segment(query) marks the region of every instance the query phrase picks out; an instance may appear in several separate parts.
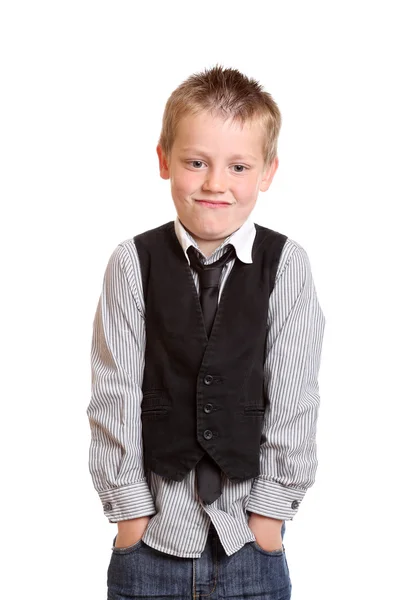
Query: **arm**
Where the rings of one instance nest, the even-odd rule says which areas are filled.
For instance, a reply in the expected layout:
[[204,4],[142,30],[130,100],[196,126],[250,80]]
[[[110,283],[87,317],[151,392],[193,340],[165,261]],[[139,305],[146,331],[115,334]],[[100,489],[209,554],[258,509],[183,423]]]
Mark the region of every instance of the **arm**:
[[154,502],[146,480],[143,464],[141,416],[142,385],[144,365],[145,337],[144,311],[138,291],[136,279],[141,270],[133,242],[131,246],[119,245],[112,254],[106,268],[102,290],[94,319],[91,356],[92,372],[92,396],[87,410],[91,431],[91,441],[89,453],[89,468],[95,488],[103,504],[104,513],[111,523],[155,514]]
[[304,495],[314,482],[317,465],[316,448],[316,424],[319,404],[318,375],[325,319],[317,299],[309,261],[306,253],[300,245],[288,240],[283,250],[274,289],[270,296],[266,362],[265,367],[267,395],[270,404],[266,411],[260,455],[260,475],[254,480],[247,509],[259,521],[280,527],[283,520],[292,520]]

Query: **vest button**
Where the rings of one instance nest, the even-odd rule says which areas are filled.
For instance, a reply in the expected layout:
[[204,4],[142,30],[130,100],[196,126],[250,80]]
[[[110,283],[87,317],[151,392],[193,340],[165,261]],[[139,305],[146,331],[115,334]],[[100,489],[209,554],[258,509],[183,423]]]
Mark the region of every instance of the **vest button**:
[[204,378],[204,382],[206,385],[210,385],[213,381],[213,376],[209,375],[206,375]]
[[213,405],[210,403],[209,403],[204,406],[204,412],[206,413],[210,413],[212,411]]
[[212,438],[213,436],[212,432],[209,430],[205,430],[203,434],[204,438],[208,440]]

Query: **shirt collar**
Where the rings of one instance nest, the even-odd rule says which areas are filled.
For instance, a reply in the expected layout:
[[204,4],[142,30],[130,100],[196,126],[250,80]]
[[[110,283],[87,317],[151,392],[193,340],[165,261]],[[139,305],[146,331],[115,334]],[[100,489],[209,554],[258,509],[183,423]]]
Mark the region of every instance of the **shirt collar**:
[[[252,248],[256,233],[254,222],[248,219],[247,219],[239,229],[226,238],[223,242],[215,251],[228,243],[233,245],[235,249],[237,257],[244,263],[252,263]],[[190,246],[193,246],[201,252],[197,244],[191,235],[184,227],[177,216],[174,223],[175,232],[178,240],[183,250],[189,265],[191,264],[188,256],[187,251]]]

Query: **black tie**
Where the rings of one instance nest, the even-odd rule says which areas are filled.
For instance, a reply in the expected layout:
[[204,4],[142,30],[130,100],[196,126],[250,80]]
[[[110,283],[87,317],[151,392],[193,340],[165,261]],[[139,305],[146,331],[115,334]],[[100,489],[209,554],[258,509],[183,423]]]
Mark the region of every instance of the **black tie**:
[[[187,251],[191,266],[199,274],[200,294],[200,299],[207,336],[210,336],[218,304],[219,284],[223,268],[227,262],[235,257],[235,250],[232,245],[228,245],[228,250],[220,259],[209,265],[204,265],[195,249],[192,245]],[[208,454],[205,454],[196,466],[198,494],[205,503],[210,504],[216,500],[221,494],[221,472],[218,466],[211,458]]]

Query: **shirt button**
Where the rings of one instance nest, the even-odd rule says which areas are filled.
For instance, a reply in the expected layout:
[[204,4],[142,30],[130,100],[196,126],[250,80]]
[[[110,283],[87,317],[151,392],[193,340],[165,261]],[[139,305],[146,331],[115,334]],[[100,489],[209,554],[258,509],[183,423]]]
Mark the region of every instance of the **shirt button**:
[[210,385],[213,381],[213,376],[209,375],[206,375],[204,379],[204,383],[207,385]]
[[212,411],[213,405],[210,403],[209,403],[204,406],[204,412],[206,413],[210,413]]
[[112,510],[112,504],[110,502],[106,502],[103,507],[105,511],[109,511]]
[[293,509],[297,509],[299,505],[299,501],[298,500],[294,500],[291,505],[292,510]]
[[205,430],[203,434],[204,438],[208,440],[212,438],[213,437],[213,433],[209,430]]

